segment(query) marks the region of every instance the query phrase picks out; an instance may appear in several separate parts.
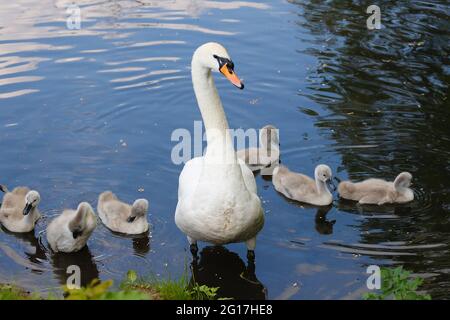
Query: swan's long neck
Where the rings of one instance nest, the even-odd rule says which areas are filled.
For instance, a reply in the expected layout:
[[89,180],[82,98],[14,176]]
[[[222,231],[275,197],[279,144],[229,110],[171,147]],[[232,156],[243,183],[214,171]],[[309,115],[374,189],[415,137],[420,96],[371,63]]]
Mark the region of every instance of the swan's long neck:
[[319,195],[326,194],[331,194],[331,193],[328,188],[326,184],[327,183],[316,178],[315,180],[317,189]]
[[216,89],[212,75],[211,70],[204,67],[194,59],[192,65],[192,78],[194,90],[202,117],[205,125],[207,142],[207,150],[205,156],[206,161],[215,161],[219,163],[226,163],[231,164],[236,163],[236,156],[227,121],[220,98]]
[[37,209],[33,207],[30,211],[25,217],[24,215],[24,220],[26,223],[30,223],[34,222],[34,221],[36,210]]

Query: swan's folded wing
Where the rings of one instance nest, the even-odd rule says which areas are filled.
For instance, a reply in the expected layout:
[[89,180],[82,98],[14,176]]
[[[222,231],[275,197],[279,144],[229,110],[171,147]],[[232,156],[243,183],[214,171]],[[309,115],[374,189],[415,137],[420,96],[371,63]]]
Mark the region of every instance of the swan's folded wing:
[[307,176],[299,173],[290,172],[282,177],[282,183],[286,191],[294,197],[299,199],[316,192],[316,185],[314,180]]
[[131,206],[127,204],[117,200],[111,200],[113,201],[108,201],[104,204],[103,209],[105,212],[108,219],[109,220],[113,220],[126,221],[126,219],[130,216],[131,212]]
[[179,179],[178,196],[179,201],[195,190],[197,186],[199,181],[203,163],[203,157],[197,157],[188,161],[183,168],[182,172],[180,174]]
[[1,207],[1,211],[5,214],[9,216],[9,219],[13,219],[18,220],[23,218],[23,209],[25,205],[24,204],[24,198],[13,193],[8,193],[3,197],[3,202]]
[[11,193],[18,196],[23,197],[27,196],[25,195],[31,190],[27,187],[16,187],[16,189],[15,187]]
[[254,175],[252,171],[245,163],[245,162],[240,159],[238,159],[239,165],[240,163],[241,170],[245,185],[250,192],[257,194],[257,188],[255,179]]
[[21,200],[21,197],[19,197],[16,195],[12,193],[7,193],[3,198],[2,207],[3,209],[10,208],[14,208],[19,204],[17,203],[22,203],[24,202],[19,200]]

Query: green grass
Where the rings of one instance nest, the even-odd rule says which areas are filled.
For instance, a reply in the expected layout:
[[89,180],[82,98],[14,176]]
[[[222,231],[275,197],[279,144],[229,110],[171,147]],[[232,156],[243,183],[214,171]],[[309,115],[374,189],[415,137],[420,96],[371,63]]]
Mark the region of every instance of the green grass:
[[[88,286],[77,289],[69,289],[66,285],[62,288],[64,299],[69,300],[213,300],[217,299],[217,292],[219,288],[212,288],[204,285],[192,284],[188,281],[188,277],[186,271],[183,276],[176,280],[172,279],[159,280],[154,277],[150,278],[139,278],[135,271],[129,270],[125,280],[120,284],[118,288],[114,288],[112,280],[101,281],[97,279],[93,280]],[[0,300],[31,300],[58,299],[56,294],[44,297],[36,293],[31,293],[13,285],[0,284]]]
[[131,270],[127,272],[126,279],[120,284],[121,289],[130,290],[136,290],[147,293],[155,299],[164,300],[187,300],[191,297],[188,294],[186,289],[188,285],[187,277],[183,274],[177,281],[170,278],[163,280],[158,280],[155,276],[139,277],[135,271]]
[[9,284],[0,284],[0,300],[37,300],[41,299],[40,295],[36,293],[31,293],[24,290],[16,286]]
[[28,300],[29,294],[26,292],[12,285],[0,284],[0,300],[24,300],[24,299]]
[[94,279],[88,286],[78,289],[70,289],[64,286],[64,295],[66,300],[148,300],[152,299],[152,296],[144,292],[130,288],[125,288],[118,290],[113,291],[111,288],[113,284],[113,280],[109,280],[102,282],[98,279]]
[[[64,298],[68,300],[216,300],[219,288],[211,287],[189,282],[187,271],[178,279],[171,278],[160,280],[155,277],[139,278],[135,271],[129,270],[125,280],[120,284],[119,288],[114,289],[112,280],[102,281],[96,279],[87,286],[79,289],[70,289],[63,286]],[[368,293],[364,294],[363,298],[369,300],[384,300],[388,299],[401,300],[431,300],[430,294],[422,294],[417,291],[422,284],[424,279],[418,278],[413,278],[410,272],[400,267],[396,268],[381,268],[381,277],[382,283],[381,288],[378,293]],[[37,293],[31,293],[11,284],[0,284],[0,300],[27,300],[58,299],[56,294],[49,294],[46,298]]]
[[122,284],[122,288],[126,288],[140,291],[145,292],[150,295],[155,299],[164,300],[192,300],[191,296],[187,289],[187,284],[184,278],[181,278],[177,280],[169,279],[157,281],[153,279],[139,279],[133,282],[128,281]]
[[396,268],[381,268],[381,288],[380,293],[367,293],[363,295],[363,298],[367,300],[385,300],[389,299],[400,300],[431,300],[431,296],[428,294],[421,294],[417,291],[423,282],[423,278],[412,278],[411,273],[400,266]]
[[138,278],[136,273],[130,270],[127,274],[127,278],[121,287],[124,288],[130,288],[147,292],[157,299],[168,300],[213,300],[217,299],[217,292],[219,288],[212,288],[205,285],[200,286],[196,283],[193,285],[189,283],[187,272],[185,272],[179,279],[175,279],[170,278],[162,280],[159,280],[154,277],[146,278]]

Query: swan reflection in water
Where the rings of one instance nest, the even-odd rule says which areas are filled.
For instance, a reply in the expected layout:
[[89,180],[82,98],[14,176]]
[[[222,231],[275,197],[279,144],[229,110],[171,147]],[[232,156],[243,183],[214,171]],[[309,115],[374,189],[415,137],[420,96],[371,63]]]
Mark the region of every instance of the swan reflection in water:
[[253,259],[248,259],[247,266],[239,255],[221,246],[209,246],[200,251],[200,258],[194,258],[192,265],[192,275],[190,283],[192,286],[195,282],[201,285],[206,285],[210,287],[219,287],[218,293],[218,297],[238,299],[257,299],[261,300],[267,298],[267,290],[263,284],[256,278],[255,269],[255,263]]
[[[72,275],[67,273],[67,268],[72,265],[80,266],[81,274],[81,286],[85,286],[95,279],[99,279],[99,271],[94,257],[91,253],[88,246],[86,246],[78,252],[66,253],[54,253],[51,259],[54,269],[54,270],[59,282],[65,286],[67,279]],[[150,251],[150,241],[149,232],[138,235],[126,235],[113,232],[114,234],[118,235],[122,238],[130,239],[135,255],[144,256]]]
[[146,234],[134,236],[132,239],[132,244],[135,255],[140,256],[145,256],[150,250],[150,238],[148,235],[148,231]]
[[386,204],[382,205],[364,204],[360,204],[355,201],[339,198],[337,205],[338,210],[343,211],[354,214],[375,215],[389,215],[398,216],[407,215],[411,215],[414,208],[414,203],[398,204]]
[[331,204],[327,206],[316,206],[300,202],[290,199],[286,197],[282,194],[280,194],[285,201],[302,209],[312,209],[316,208],[317,210],[315,216],[315,228],[318,233],[322,235],[330,235],[333,233],[333,229],[336,222],[336,220],[328,220],[326,216],[333,207],[333,205]]
[[77,252],[67,253],[53,253],[51,257],[51,261],[55,275],[57,279],[61,285],[66,285],[68,278],[74,273],[67,273],[68,267],[74,265],[80,267],[80,277],[81,275],[80,283],[82,287],[86,286],[94,280],[99,278],[99,271],[93,256],[89,250],[88,246],[84,246],[81,250]]
[[[11,232],[2,226],[0,224],[0,229],[9,236],[13,236],[18,239],[27,246],[26,250],[24,253],[27,259],[33,264],[41,265],[47,260],[46,249],[39,240],[39,238],[35,236],[34,230],[30,232],[22,233],[17,233]],[[33,272],[38,270],[31,269]]]
[[318,233],[324,235],[329,235],[333,233],[333,227],[336,222],[336,220],[327,220],[326,216],[333,206],[329,205],[330,206],[318,207],[315,217],[315,228]]
[[[135,255],[143,257],[148,253],[149,253],[151,248],[150,241],[150,230],[147,231],[141,234],[135,234],[137,235],[130,234],[126,234],[113,231],[112,231],[108,229],[108,232],[111,232],[114,236],[118,238],[123,239],[123,241],[128,241],[127,239],[131,240],[132,247]],[[122,242],[125,243],[127,242]]]
[[0,254],[4,254],[17,264],[26,268],[32,272],[40,275],[49,270],[46,266],[46,263],[48,259],[48,255],[46,249],[35,235],[34,230],[26,233],[13,233],[0,226],[0,229],[9,236],[18,239],[21,247],[18,251],[23,252],[23,256],[16,251],[18,249],[11,247],[6,243],[0,242]]
[[[72,276],[67,271],[68,267],[72,265],[79,266],[81,273],[81,286],[86,286],[94,279],[99,277],[99,272],[94,259],[87,246],[78,252],[72,253],[54,253],[45,247],[41,240],[41,233],[37,238],[34,232],[24,233],[12,233],[7,231],[3,228],[1,229],[9,235],[15,237],[28,246],[24,252],[27,259],[23,259],[17,253],[11,252],[9,254],[15,262],[31,270],[31,272],[41,274],[47,271],[52,271],[47,267],[48,261],[52,265],[54,273],[60,285],[66,285],[68,277]],[[14,250],[8,247],[8,252]]]

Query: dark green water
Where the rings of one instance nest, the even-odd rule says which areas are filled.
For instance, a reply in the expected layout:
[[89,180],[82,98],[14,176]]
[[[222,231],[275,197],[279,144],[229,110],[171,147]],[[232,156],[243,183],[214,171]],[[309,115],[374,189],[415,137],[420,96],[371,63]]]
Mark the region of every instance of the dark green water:
[[[275,191],[270,180],[257,175],[258,188],[266,214],[266,224],[258,239],[255,266],[248,266],[242,243],[217,249],[201,245],[201,258],[193,273],[199,282],[221,287],[221,294],[228,297],[298,299],[359,299],[366,290],[367,265],[391,266],[402,265],[425,279],[424,288],[434,298],[449,298],[450,285],[450,126],[449,80],[450,76],[450,6],[447,1],[379,1],[383,29],[370,31],[366,27],[368,2],[362,1],[147,1],[79,1],[83,18],[81,30],[67,30],[65,10],[70,1],[41,1],[22,0],[0,4],[0,182],[9,186],[28,185],[40,191],[43,216],[33,234],[15,235],[0,230],[0,282],[14,282],[31,289],[50,291],[65,283],[67,265],[80,264],[84,284],[93,278],[121,280],[129,269],[162,277],[181,275],[191,260],[185,237],[174,224],[173,217],[177,199],[178,176],[183,166],[173,165],[170,155],[175,143],[169,139],[176,128],[194,129],[194,121],[200,118],[190,79],[190,59],[195,48],[209,40],[225,44],[247,89],[239,92],[223,79],[216,80],[231,128],[259,128],[271,122],[280,130],[282,162],[294,170],[312,175],[315,165],[326,162],[340,179],[393,178],[401,171],[411,171],[416,199],[406,206],[364,207],[336,199],[330,208],[306,207],[285,199]],[[151,234],[140,237],[121,237],[99,225],[85,250],[73,255],[51,255],[45,239],[45,226],[64,207],[75,207],[81,201],[89,201],[95,206],[99,192],[111,188],[127,201],[146,196],[150,201]],[[241,279],[241,273],[253,271],[261,284],[251,284]]]

